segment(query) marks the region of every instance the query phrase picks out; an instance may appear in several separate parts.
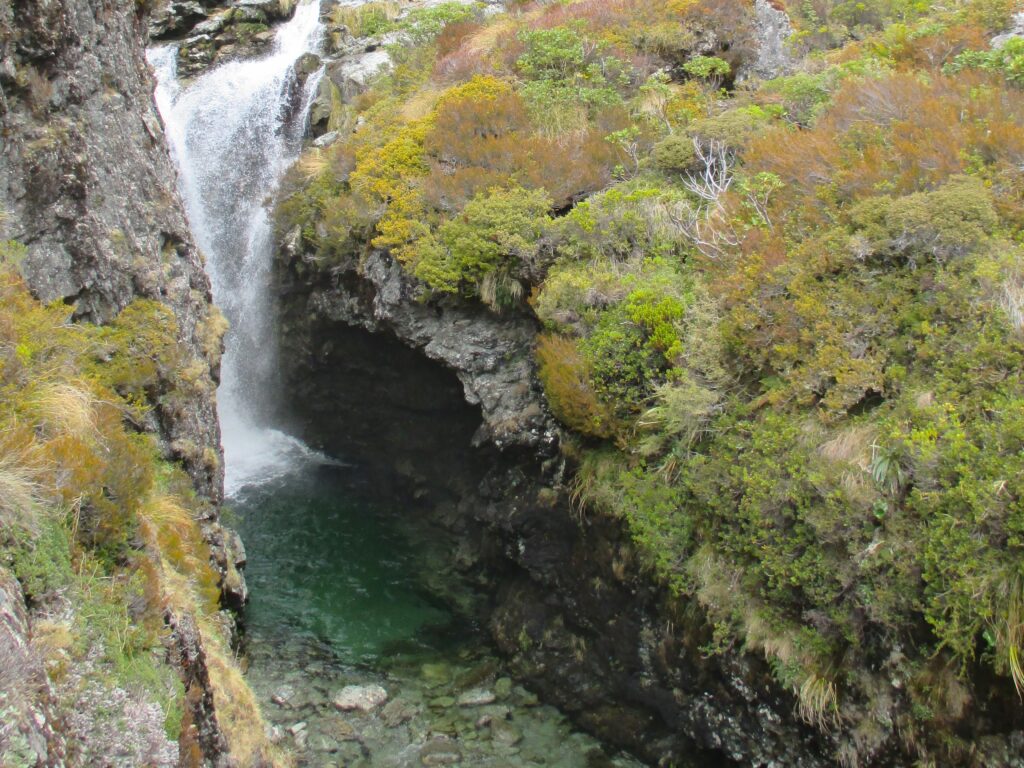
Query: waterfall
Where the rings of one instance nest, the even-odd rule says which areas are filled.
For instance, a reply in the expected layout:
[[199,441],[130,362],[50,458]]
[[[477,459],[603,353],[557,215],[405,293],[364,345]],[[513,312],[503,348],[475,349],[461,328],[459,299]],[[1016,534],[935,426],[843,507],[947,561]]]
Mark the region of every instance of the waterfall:
[[225,489],[229,496],[244,486],[286,471],[297,457],[309,452],[298,441],[265,426],[275,392],[276,366],[273,299],[268,286],[274,254],[273,230],[266,206],[285,170],[299,155],[310,103],[323,71],[310,75],[301,89],[293,65],[305,53],[318,51],[323,31],[319,16],[320,0],[300,3],[291,20],[278,27],[271,52],[264,57],[224,63],[183,85],[176,76],[177,45],[150,48],[148,58],[157,78],[156,96],[192,232],[206,259],[215,301],[230,322],[218,393],[218,407],[225,458]]

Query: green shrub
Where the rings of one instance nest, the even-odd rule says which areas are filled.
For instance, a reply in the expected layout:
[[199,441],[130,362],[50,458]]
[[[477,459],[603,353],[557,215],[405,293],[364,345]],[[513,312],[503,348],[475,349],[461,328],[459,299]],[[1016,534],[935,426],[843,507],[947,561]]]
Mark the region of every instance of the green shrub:
[[[436,237],[426,236],[416,244],[418,249],[414,274],[435,291],[454,292],[467,288],[479,294],[481,285],[488,276],[498,272],[514,280],[531,266],[539,251],[539,240],[549,223],[547,213],[552,203],[544,190],[506,189],[494,188],[473,198],[458,217],[445,222],[439,227]],[[510,303],[519,297],[509,295],[496,300],[496,304]]]
[[964,255],[993,233],[998,221],[991,194],[977,178],[957,175],[935,191],[918,193],[899,198],[873,198],[860,202],[851,210],[850,217],[856,232],[876,254],[889,257],[900,256],[912,261],[919,256],[941,259]]
[[677,174],[689,170],[695,161],[695,151],[692,139],[688,136],[675,134],[667,137],[653,147],[652,159],[656,168],[666,174]]
[[575,342],[567,337],[550,334],[538,336],[537,350],[538,372],[550,407],[557,418],[568,427],[583,435],[598,438],[609,438],[615,433],[615,421],[610,409],[598,400],[590,384],[590,372],[586,361],[579,353]]

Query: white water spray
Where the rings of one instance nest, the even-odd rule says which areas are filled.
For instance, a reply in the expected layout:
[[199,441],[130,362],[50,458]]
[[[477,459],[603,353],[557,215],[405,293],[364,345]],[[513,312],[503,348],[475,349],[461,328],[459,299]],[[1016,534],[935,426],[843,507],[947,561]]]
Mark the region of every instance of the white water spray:
[[323,31],[319,18],[320,0],[300,3],[292,19],[278,28],[272,51],[264,57],[222,64],[183,86],[176,77],[177,45],[151,49],[147,55],[157,77],[156,102],[164,122],[171,153],[179,173],[179,186],[194,237],[206,257],[215,300],[230,322],[217,397],[225,459],[225,491],[230,496],[246,485],[280,475],[311,452],[297,440],[264,425],[277,378],[273,307],[268,285],[273,256],[273,233],[265,201],[274,194],[280,177],[298,155],[309,105],[323,71],[310,75],[300,90],[293,65],[304,53],[317,52]]

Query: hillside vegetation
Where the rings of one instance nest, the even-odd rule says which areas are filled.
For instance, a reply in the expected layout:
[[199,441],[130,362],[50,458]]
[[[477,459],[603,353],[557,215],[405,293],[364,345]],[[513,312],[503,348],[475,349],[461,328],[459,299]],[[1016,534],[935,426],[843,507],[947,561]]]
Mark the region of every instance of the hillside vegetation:
[[[210,386],[206,364],[192,357],[179,341],[173,312],[161,303],[138,299],[107,326],[71,323],[72,308],[59,301],[46,307],[32,298],[16,269],[24,250],[15,242],[0,243],[0,568],[10,569],[19,581],[32,615],[32,647],[42,660],[57,701],[57,716],[72,765],[105,764],[108,754],[155,737],[142,732],[154,711],[161,717],[165,739],[178,744],[181,765],[200,765],[204,759],[191,716],[210,687],[219,724],[239,765],[261,765],[274,758],[256,703],[238,668],[219,609],[221,575],[213,568],[200,525],[211,513],[182,469],[161,457],[155,437],[145,430],[152,404],[159,396],[165,405],[197,395],[196,387]],[[13,688],[0,692],[0,743],[11,765],[36,765],[35,754],[16,728],[24,706],[15,683],[21,670],[0,669]],[[210,681],[183,680],[183,625],[196,626]],[[133,754],[140,766],[166,755],[158,740],[149,742],[150,752]],[[222,328],[210,327],[211,344],[218,345]]]
[[751,8],[744,0],[584,0],[519,5],[491,18],[467,6],[443,5],[402,17],[391,4],[366,5],[349,23],[410,30],[414,45],[393,48],[394,68],[351,105],[338,105],[330,121],[342,140],[306,154],[293,172],[277,215],[283,233],[298,228],[321,269],[379,248],[388,249],[422,286],[424,299],[481,301],[496,312],[534,312],[539,321],[537,365],[552,411],[573,434],[563,448],[578,464],[575,491],[584,515],[600,512],[625,520],[643,563],[682,601],[700,604],[711,628],[706,654],[752,652],[764,656],[808,723],[839,734],[837,759],[846,765],[868,764],[894,731],[908,757],[926,766],[979,761],[980,735],[1020,727],[1024,686],[1024,268],[1020,246],[1024,216],[1024,42],[991,49],[989,39],[1010,27],[1014,4],[998,0],[936,4],[878,0],[791,4],[793,71],[770,81],[736,78],[756,55]]

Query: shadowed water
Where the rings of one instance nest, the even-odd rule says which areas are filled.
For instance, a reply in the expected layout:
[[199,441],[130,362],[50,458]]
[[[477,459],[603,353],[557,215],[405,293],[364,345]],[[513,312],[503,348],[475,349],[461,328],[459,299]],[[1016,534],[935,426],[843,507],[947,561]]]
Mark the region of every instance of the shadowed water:
[[[246,614],[247,675],[280,742],[296,754],[300,766],[415,767],[445,764],[480,767],[631,768],[640,765],[628,757],[608,755],[597,741],[577,731],[556,709],[540,705],[535,696],[508,678],[481,630],[431,592],[440,586],[449,600],[465,587],[454,582],[445,585],[445,539],[400,508],[381,501],[380,488],[366,488],[364,467],[309,464],[291,473],[240,491],[231,502],[231,514],[246,543],[252,600]],[[388,701],[370,712],[339,711],[331,701],[344,686],[382,685]]]

